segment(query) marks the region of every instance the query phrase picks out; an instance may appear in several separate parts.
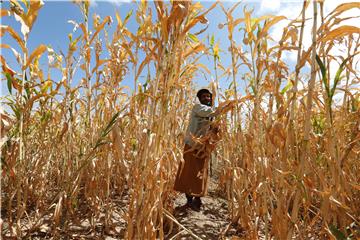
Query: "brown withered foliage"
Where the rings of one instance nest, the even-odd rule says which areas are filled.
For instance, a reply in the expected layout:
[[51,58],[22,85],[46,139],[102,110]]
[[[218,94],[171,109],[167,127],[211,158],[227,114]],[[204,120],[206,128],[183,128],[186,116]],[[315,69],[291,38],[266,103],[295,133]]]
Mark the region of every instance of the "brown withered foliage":
[[[173,231],[182,231],[196,239],[202,239],[173,217],[175,193],[172,188],[177,167],[182,158],[183,140],[194,93],[192,81],[199,71],[212,72],[200,62],[201,56],[213,57],[215,78],[210,87],[219,101],[233,102],[234,108],[214,121],[210,135],[197,141],[207,155],[212,151],[216,159],[211,161],[211,167],[226,198],[229,210],[228,226],[220,231],[219,238],[227,239],[231,228],[241,229],[241,234],[231,239],[306,239],[310,236],[316,238],[342,239],[360,237],[360,139],[359,46],[359,27],[341,24],[351,18],[341,15],[351,10],[360,10],[359,2],[339,4],[325,17],[323,8],[327,1],[305,2],[294,19],[270,15],[254,18],[252,11],[244,6],[243,17],[235,18],[234,11],[244,3],[235,3],[229,10],[216,1],[206,10],[201,4],[189,1],[154,2],[136,1],[137,10],[123,18],[117,12],[114,20],[110,17],[89,16],[90,1],[75,1],[83,15],[83,21],[74,24],[78,38],[70,34],[67,52],[58,52],[43,44],[30,51],[28,47],[29,34],[44,3],[40,1],[21,1],[11,0],[9,9],[1,8],[1,17],[17,18],[21,26],[18,30],[1,24],[0,36],[9,35],[15,41],[13,46],[2,41],[1,48],[11,50],[19,66],[9,66],[9,61],[1,54],[2,75],[11,93],[2,100],[6,110],[1,112],[1,224],[3,237],[27,238],[36,236],[52,238],[69,236],[86,220],[86,230],[125,239],[165,239],[169,236],[181,236]],[[209,20],[205,16],[216,7],[224,12],[227,21],[218,26],[227,28],[228,37],[208,45],[198,39],[199,34],[206,34]],[[279,42],[272,40],[269,33],[275,25],[289,19]],[[48,69],[59,69],[63,78],[54,80],[38,61],[48,54]],[[312,24],[312,45],[303,46],[305,24]],[[295,68],[283,60],[283,55],[288,51],[298,53]],[[132,13],[140,26],[136,33],[130,31],[127,26]],[[230,77],[232,83],[228,90],[220,91],[219,83],[224,76]],[[130,94],[123,82],[131,72],[135,86]],[[231,56],[231,66],[223,66],[220,60],[220,51]],[[348,50],[341,55],[332,54],[332,50],[342,46]],[[339,62],[336,75],[329,66],[335,62]],[[221,42],[228,42],[231,48],[220,50]],[[83,79],[74,79],[75,72],[82,72]],[[313,8],[313,16],[306,15],[306,8]],[[146,84],[139,84],[140,76],[146,76]],[[108,26],[114,26],[116,30],[110,35]],[[312,66],[308,74],[304,73],[307,65]],[[248,70],[244,73],[239,71],[241,65]],[[353,16],[354,22],[359,21],[359,16]],[[238,31],[243,36],[236,40]]]

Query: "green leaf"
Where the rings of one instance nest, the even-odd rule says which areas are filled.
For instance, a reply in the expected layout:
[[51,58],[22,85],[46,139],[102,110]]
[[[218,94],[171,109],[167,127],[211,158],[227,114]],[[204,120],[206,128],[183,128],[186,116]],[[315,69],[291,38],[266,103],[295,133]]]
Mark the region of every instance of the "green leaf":
[[293,86],[291,81],[288,81],[287,85],[282,89],[280,93],[283,95],[285,93]]
[[16,105],[10,105],[11,108],[15,114],[15,115],[18,121],[19,119],[20,121],[20,112]]
[[330,225],[329,227],[331,232],[336,238],[338,240],[347,240],[346,236],[335,226],[334,225]]
[[147,89],[147,85],[148,86],[151,80],[150,81],[150,76],[143,85],[143,87],[144,93]]
[[188,32],[188,37],[194,42],[199,42],[198,38],[194,35],[189,33]]
[[211,48],[213,48],[215,39],[214,38],[214,34],[213,34],[210,40],[210,44]]
[[330,98],[330,89],[329,84],[327,78],[327,70],[323,63],[318,55],[316,55],[316,60],[320,68],[322,76],[322,81],[325,87],[328,97]]
[[117,113],[113,115],[113,116],[107,125],[102,131],[100,136],[95,145],[93,148],[94,149],[95,149],[100,146],[107,143],[104,139],[109,133],[113,127],[116,122],[118,117],[119,117],[120,113],[121,112],[117,112]]
[[253,27],[256,23],[257,25],[258,18],[252,18],[251,17],[250,22],[251,27]]
[[28,83],[24,83],[26,84],[24,86],[27,98],[28,99],[30,99],[31,91],[30,93],[30,88]]
[[359,100],[356,98],[352,98],[351,103],[351,108],[352,112],[356,112],[358,108],[357,106],[359,105],[360,99]]
[[51,111],[48,111],[43,114],[42,115],[40,119],[40,120],[42,123],[46,122],[50,119],[52,115]]
[[133,10],[132,10],[129,12],[128,13],[125,18],[124,21],[123,26],[125,26],[125,25],[131,16],[133,12]]
[[336,73],[334,80],[334,84],[332,88],[330,93],[332,98],[333,94],[334,96],[335,90],[336,88],[341,79],[341,75],[344,69],[345,69],[345,65],[348,60],[351,57],[347,58],[340,64],[339,68]]
[[111,141],[99,140],[101,141],[98,141],[94,147],[94,149],[95,149],[100,146],[103,145],[105,145],[111,143]]
[[228,87],[228,89],[232,89],[231,88],[234,83],[234,81],[231,81],[231,82]]
[[9,73],[5,73],[5,75],[7,79],[7,86],[10,94],[12,94],[12,81],[13,81],[12,77]]
[[254,86],[251,86],[252,93],[255,95],[257,94],[257,92]]

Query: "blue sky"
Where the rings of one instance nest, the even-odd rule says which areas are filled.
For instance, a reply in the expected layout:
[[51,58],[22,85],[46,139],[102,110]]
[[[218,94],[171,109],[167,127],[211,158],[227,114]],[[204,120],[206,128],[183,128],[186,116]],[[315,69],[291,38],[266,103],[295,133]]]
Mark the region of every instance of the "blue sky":
[[[71,33],[75,36],[80,33],[79,29],[73,33],[74,24],[69,23],[69,20],[82,23],[82,16],[78,6],[69,1],[45,1],[31,32],[29,37],[28,44],[30,52],[40,44],[44,44],[53,48],[58,54],[61,50],[66,54],[68,43],[68,34]],[[110,15],[115,22],[115,12],[118,11],[123,20],[130,10],[134,10],[133,14],[128,22],[127,27],[131,32],[136,32],[138,26],[135,20],[135,14],[136,4],[128,1],[92,1],[89,15],[91,21],[91,17],[95,12],[102,18]],[[221,41],[220,47],[225,51],[221,55],[221,61],[225,67],[231,65],[231,56],[227,52],[229,44],[227,37],[227,32],[226,27],[222,29],[218,29],[218,24],[226,21],[225,16],[220,7],[217,7],[206,16],[209,20],[209,26],[206,32],[197,37],[208,45],[208,36],[215,35],[215,41]],[[15,70],[19,70],[15,59],[10,49],[2,49],[2,53],[10,66]],[[20,23],[16,21],[13,17],[3,17],[1,24],[10,26],[20,33]],[[206,81],[205,78],[209,80],[213,77],[213,71],[211,75],[205,75],[199,74],[194,81],[200,86],[208,85],[209,81]],[[212,71],[213,67],[212,59],[204,56],[200,61]],[[2,38],[2,42],[13,46],[17,46],[16,42],[8,35]],[[133,74],[129,74],[122,84],[133,87]],[[245,4],[256,9],[260,9],[261,1],[250,1]],[[52,71],[51,76],[55,81],[61,79],[61,75],[60,71]],[[215,2],[211,1],[201,2],[205,9],[211,6]],[[242,4],[234,13],[240,17],[242,14],[242,8],[246,5]],[[46,70],[46,53],[40,62]],[[222,2],[226,8],[232,6],[235,2]],[[221,83],[224,87],[230,83],[230,80],[226,82],[223,78]],[[2,87],[2,95],[9,93],[6,87]],[[204,25],[199,25],[192,30],[195,32],[201,29]],[[3,7],[8,8],[10,2],[5,2]],[[76,77],[81,77],[82,74],[80,70]],[[153,8],[154,4],[150,2],[149,6]],[[109,32],[114,31],[108,27]],[[117,24],[112,24],[112,28]]]
[[[44,5],[40,11],[38,17],[30,34],[28,44],[30,52],[40,44],[44,44],[50,46],[58,53],[62,51],[66,54],[68,43],[68,34],[71,33],[75,36],[79,35],[81,30],[73,31],[74,25],[67,21],[71,20],[82,23],[82,16],[78,6],[69,1],[45,1]],[[258,0],[260,1],[243,1],[234,13],[235,18],[243,17],[243,7],[254,8],[253,16],[256,17],[262,15],[284,15],[290,19],[296,18],[301,10],[302,1]],[[231,65],[231,56],[228,51],[229,43],[227,36],[227,28],[219,29],[217,24],[226,22],[225,15],[219,6],[218,6],[208,14],[209,26],[206,32],[197,37],[208,46],[208,36],[215,35],[215,42],[220,41],[220,47],[223,51],[220,56],[222,64],[226,67]],[[92,1],[89,14],[91,22],[92,16],[95,12],[102,18],[110,15],[115,22],[115,13],[117,10],[123,20],[128,13],[132,8],[134,11],[126,27],[132,32],[136,32],[138,26],[135,20],[135,14],[136,4],[128,1],[114,1],[116,0],[102,1]],[[199,86],[205,86],[210,83],[204,79],[210,79],[214,78],[213,66],[212,59],[205,56],[199,61],[210,68],[211,74],[199,74],[193,81]],[[19,70],[15,59],[12,53],[9,49],[1,49],[1,53],[5,58],[10,66],[15,70]],[[283,21],[270,30],[270,34],[275,40],[279,40],[282,33],[282,28],[287,25],[287,21]],[[10,26],[20,33],[20,23],[15,21],[12,17],[2,17],[1,24]],[[296,52],[286,52],[283,58],[292,68],[296,60]],[[330,11],[341,2],[328,0],[325,6],[326,13]],[[134,76],[130,73],[125,79],[122,84],[133,88],[133,80]],[[311,24],[307,24],[308,34],[305,34],[304,45],[309,46],[311,42],[310,29]],[[55,70],[51,72],[51,78],[55,81],[60,81],[61,77],[60,71]],[[12,46],[17,46],[15,42],[6,34],[1,41]],[[219,83],[223,89],[229,86],[231,79],[222,78]],[[46,65],[47,59],[45,53],[40,62],[43,68],[47,69]],[[232,1],[222,1],[226,8],[230,7],[237,2]],[[1,96],[8,94],[5,84],[1,84]],[[213,4],[213,1],[201,1],[202,5],[207,8]],[[242,94],[246,83],[243,81],[239,80],[239,87]],[[242,39],[237,30],[235,36],[236,43],[241,43]],[[83,74],[80,69],[74,78],[80,79]],[[4,2],[3,7],[7,8],[10,2]],[[195,32],[203,27],[200,25],[192,31]],[[240,68],[238,79],[244,73]],[[107,27],[110,33],[112,31],[111,27]],[[141,82],[145,77],[140,77]],[[115,27],[116,23],[110,26]],[[148,4],[153,7],[153,3]],[[106,52],[102,54],[106,57]]]

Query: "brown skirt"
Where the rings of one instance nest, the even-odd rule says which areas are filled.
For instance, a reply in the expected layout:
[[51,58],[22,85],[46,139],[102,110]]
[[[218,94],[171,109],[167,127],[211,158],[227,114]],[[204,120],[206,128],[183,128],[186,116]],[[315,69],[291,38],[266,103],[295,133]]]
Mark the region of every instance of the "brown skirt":
[[205,154],[196,150],[192,150],[190,145],[185,145],[183,159],[180,164],[177,173],[174,188],[174,190],[188,194],[194,196],[198,196],[200,197],[206,195],[207,191],[207,185],[208,171],[207,167],[209,158],[209,154]]

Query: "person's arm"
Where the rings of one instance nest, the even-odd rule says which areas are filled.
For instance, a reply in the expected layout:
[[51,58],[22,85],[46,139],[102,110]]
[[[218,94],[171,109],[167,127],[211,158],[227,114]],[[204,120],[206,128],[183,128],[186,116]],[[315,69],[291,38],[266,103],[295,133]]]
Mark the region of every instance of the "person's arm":
[[195,113],[197,115],[201,117],[212,117],[216,116],[216,112],[212,107],[201,104],[196,104],[193,109],[193,110]]
[[195,105],[193,110],[198,116],[203,117],[215,117],[223,113],[225,113],[231,109],[232,109],[234,105],[234,101],[228,101],[230,102],[225,102],[220,104],[215,110],[211,107],[201,104],[197,104]]

